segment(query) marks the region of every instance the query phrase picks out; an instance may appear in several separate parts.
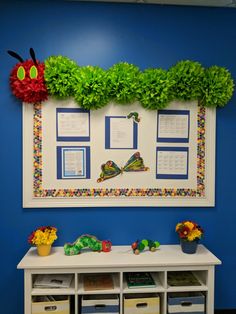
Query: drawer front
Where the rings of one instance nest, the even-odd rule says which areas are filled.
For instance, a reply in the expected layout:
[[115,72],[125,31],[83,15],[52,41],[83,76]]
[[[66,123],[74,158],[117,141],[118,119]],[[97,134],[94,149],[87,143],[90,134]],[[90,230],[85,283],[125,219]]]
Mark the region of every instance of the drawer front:
[[110,295],[93,295],[95,296],[89,295],[91,296],[83,296],[82,299],[81,314],[94,314],[98,313],[115,314],[119,314],[119,300],[118,296],[114,295],[108,296]]
[[113,305],[97,304],[99,305],[87,306],[83,306],[81,310],[81,313],[84,314],[94,314],[98,313],[113,314],[119,314],[119,307],[117,305]]
[[142,298],[138,299],[125,299],[124,302],[124,314],[159,314],[160,312],[159,308],[160,308],[159,302],[159,298]]
[[204,309],[204,305],[198,305],[194,304],[188,307],[183,306],[179,305],[172,306],[168,306],[168,313],[171,314],[181,314],[185,313],[185,314],[189,313],[194,314],[203,314],[205,313]]
[[169,297],[168,300],[168,305],[173,306],[178,305],[182,306],[195,305],[199,304],[204,306],[205,300],[204,296],[191,296],[189,297]]
[[32,314],[46,314],[50,313],[61,314],[70,314],[69,303],[68,301],[64,302],[38,302],[32,303]]
[[183,293],[178,296],[177,295],[173,296],[174,295],[168,297],[168,313],[172,313],[176,314],[183,313],[200,314],[204,314],[205,310],[205,296],[200,293],[195,293],[195,295],[192,295],[189,293],[185,295]]

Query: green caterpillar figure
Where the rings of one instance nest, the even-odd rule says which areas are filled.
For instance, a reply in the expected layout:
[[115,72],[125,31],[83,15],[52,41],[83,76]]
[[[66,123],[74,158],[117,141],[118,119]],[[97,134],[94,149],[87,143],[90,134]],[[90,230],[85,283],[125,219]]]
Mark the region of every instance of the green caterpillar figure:
[[81,236],[73,243],[67,243],[64,245],[64,249],[65,255],[71,256],[74,255],[80,254],[82,249],[85,248],[89,248],[93,251],[102,252],[110,252],[111,250],[112,243],[110,241],[106,240],[101,241],[99,240],[94,236],[87,234]]
[[133,250],[133,253],[137,255],[147,247],[148,247],[150,251],[154,252],[160,245],[161,244],[157,241],[155,241],[147,239],[144,239],[140,241],[139,240],[135,241],[131,246]]

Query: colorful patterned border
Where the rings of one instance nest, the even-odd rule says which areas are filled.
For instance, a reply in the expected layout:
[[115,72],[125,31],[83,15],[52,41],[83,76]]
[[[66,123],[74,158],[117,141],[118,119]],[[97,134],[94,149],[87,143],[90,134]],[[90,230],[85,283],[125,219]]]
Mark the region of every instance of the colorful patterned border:
[[187,197],[194,198],[205,197],[205,133],[206,109],[198,104],[198,119],[197,142],[197,189],[186,189],[182,188],[164,189],[152,188],[132,189],[128,188],[116,189],[107,189],[103,188],[97,189],[43,189],[43,176],[42,153],[42,104],[34,104],[33,129],[33,144],[34,142],[33,150],[34,168],[33,195],[38,198],[63,197],[69,198],[80,197],[153,197]]

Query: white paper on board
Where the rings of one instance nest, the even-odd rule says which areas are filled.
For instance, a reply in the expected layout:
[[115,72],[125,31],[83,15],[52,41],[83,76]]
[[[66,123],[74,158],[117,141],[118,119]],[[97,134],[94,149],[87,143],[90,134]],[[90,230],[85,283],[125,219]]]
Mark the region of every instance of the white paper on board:
[[89,114],[84,112],[58,112],[58,136],[61,137],[88,137],[89,135]]
[[189,116],[185,114],[181,115],[182,114],[171,115],[173,114],[159,114],[158,129],[158,137],[161,138],[188,138],[189,122]]
[[110,148],[133,148],[134,145],[133,140],[134,137],[133,132],[134,134],[133,120],[126,119],[122,118],[111,118],[110,121]]
[[65,149],[63,152],[62,156],[63,156],[62,160],[63,168],[62,174],[63,178],[74,177],[85,177],[84,164],[84,150],[77,150],[69,149],[71,150]]
[[188,167],[187,168],[188,159],[188,155],[187,151],[158,151],[157,162],[157,172],[158,174],[179,175],[187,175],[187,171]]

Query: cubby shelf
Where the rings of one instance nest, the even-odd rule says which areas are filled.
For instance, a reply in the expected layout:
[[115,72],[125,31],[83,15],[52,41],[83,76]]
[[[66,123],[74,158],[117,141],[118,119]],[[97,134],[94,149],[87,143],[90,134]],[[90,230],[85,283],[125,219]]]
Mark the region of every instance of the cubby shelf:
[[103,290],[102,289],[96,290],[90,290],[88,291],[84,290],[83,284],[84,274],[80,274],[79,278],[78,289],[78,294],[80,295],[84,295],[101,294],[118,294],[121,292],[120,285],[120,280],[119,278],[120,274],[118,273],[116,274],[111,274],[112,276],[114,287],[113,289],[109,289]]
[[75,295],[75,290],[73,289],[47,289],[33,288],[31,294],[32,296],[43,295]]
[[[18,269],[24,269],[25,283],[24,287],[25,307],[24,314],[32,314],[31,305],[33,296],[52,295],[67,295],[72,297],[73,301],[70,314],[80,314],[79,307],[80,300],[83,295],[115,294],[118,295],[120,302],[120,314],[124,314],[123,303],[123,299],[124,295],[138,293],[158,293],[160,297],[160,314],[167,314],[167,301],[168,293],[173,292],[193,292],[198,291],[204,293],[206,299],[205,308],[205,314],[214,314],[214,276],[215,266],[221,264],[221,261],[202,245],[199,245],[197,253],[193,255],[183,254],[179,245],[163,245],[155,252],[145,251],[136,256],[128,246],[113,246],[111,252],[97,254],[93,252],[83,252],[79,255],[75,256],[65,256],[62,247],[54,247],[50,256],[45,258],[37,256],[36,249],[32,247],[26,254],[18,265]],[[73,274],[73,279],[69,288],[64,289],[56,288],[34,288],[34,281],[37,274]],[[112,274],[114,289],[85,291],[83,284],[83,278],[85,274],[103,274],[106,273]],[[148,288],[128,288],[125,275],[128,272],[150,272],[157,286]],[[200,283],[198,286],[170,286],[168,283],[168,274],[174,271],[192,272]]]

